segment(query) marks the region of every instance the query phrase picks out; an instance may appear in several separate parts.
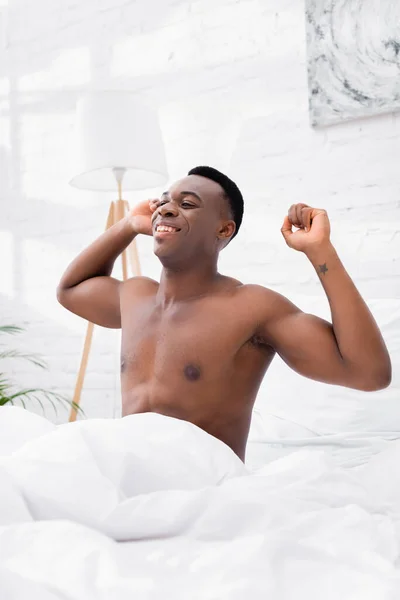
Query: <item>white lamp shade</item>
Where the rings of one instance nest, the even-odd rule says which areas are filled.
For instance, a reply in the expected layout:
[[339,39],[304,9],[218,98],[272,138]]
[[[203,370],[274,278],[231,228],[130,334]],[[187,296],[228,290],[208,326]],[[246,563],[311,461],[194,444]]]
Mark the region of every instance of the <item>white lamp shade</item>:
[[123,189],[128,190],[137,190],[156,187],[164,184],[168,178],[164,147],[161,130],[156,112],[138,102],[135,93],[121,91],[88,93],[77,102],[77,175],[71,179],[70,184],[78,188],[101,191],[116,191],[117,185],[113,168],[126,169],[123,179]]

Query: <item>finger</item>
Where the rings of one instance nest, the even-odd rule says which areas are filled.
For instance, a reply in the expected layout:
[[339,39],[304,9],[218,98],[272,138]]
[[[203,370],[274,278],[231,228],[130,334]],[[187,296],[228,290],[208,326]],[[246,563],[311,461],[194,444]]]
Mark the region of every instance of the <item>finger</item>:
[[302,220],[305,231],[309,231],[311,226],[311,216],[313,209],[310,207],[303,207],[302,212]]
[[323,215],[327,216],[327,211],[324,209],[317,208],[313,208],[311,218],[313,218],[317,215],[319,214],[323,214]]
[[298,203],[296,206],[296,212],[299,225],[299,227],[304,228],[305,226],[305,222],[303,217],[304,215],[304,209],[309,207],[307,205],[303,203]]
[[326,210],[323,209],[313,208],[310,214],[310,220],[311,226],[315,219],[318,217],[318,223],[322,223],[322,222],[321,218],[325,218],[328,223],[329,223],[329,219]]
[[153,213],[156,210],[159,204],[159,199],[150,199],[149,202],[150,209]]
[[293,235],[292,227],[292,223],[290,219],[289,215],[288,215],[284,217],[284,221],[282,226],[281,228],[281,232],[286,242],[288,242],[289,239],[291,235]]
[[298,204],[296,206],[296,220],[297,218],[298,227],[303,227],[302,220],[302,205]]
[[291,205],[288,212],[288,216],[291,223],[293,225],[296,227],[299,227],[298,217],[297,216],[296,205]]

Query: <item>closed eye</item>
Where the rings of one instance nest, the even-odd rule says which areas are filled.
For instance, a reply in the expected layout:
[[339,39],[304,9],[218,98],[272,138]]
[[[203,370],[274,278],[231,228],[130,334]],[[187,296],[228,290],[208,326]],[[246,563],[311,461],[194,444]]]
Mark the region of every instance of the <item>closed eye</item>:
[[[197,205],[195,205],[189,202],[185,201],[181,203],[181,207],[182,206],[186,208],[197,208]],[[169,202],[169,200],[168,199],[164,199],[160,201],[158,205],[159,207]]]

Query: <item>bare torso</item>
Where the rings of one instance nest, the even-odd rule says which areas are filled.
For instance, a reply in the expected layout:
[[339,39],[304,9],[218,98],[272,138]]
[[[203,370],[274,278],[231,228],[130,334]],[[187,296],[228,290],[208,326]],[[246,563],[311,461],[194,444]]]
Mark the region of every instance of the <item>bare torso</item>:
[[261,381],[274,355],[274,349],[253,336],[257,326],[255,315],[249,309],[249,293],[246,287],[235,280],[224,278],[216,291],[202,297],[175,303],[165,308],[158,306],[156,296],[159,284],[146,278],[129,280],[124,287],[121,299],[122,330],[121,365],[122,416],[143,412],[155,412],[192,422],[225,443],[244,461],[252,410]]

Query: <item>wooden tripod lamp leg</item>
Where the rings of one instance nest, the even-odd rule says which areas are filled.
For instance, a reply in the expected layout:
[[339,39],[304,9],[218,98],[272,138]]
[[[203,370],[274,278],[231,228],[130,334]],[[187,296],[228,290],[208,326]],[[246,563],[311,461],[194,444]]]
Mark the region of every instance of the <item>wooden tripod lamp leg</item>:
[[[92,342],[94,328],[94,324],[88,321],[82,357],[79,370],[72,402],[79,406],[80,402],[82,389],[86,372],[88,360]],[[106,226],[106,230],[114,224],[114,214],[115,210],[114,201],[110,205]],[[72,407],[69,418],[69,422],[76,421],[77,411],[75,407]]]
[[[92,342],[94,327],[94,323],[88,322],[82,357],[79,370],[73,398],[73,402],[79,406],[90,351]],[[124,281],[128,280],[128,272],[127,255],[129,258],[133,276],[141,276],[141,270],[136,241],[134,240],[122,254],[122,272]],[[121,191],[120,198],[115,202],[111,202],[106,225],[106,230],[128,214],[129,208],[129,203],[121,199]],[[77,414],[77,410],[73,407],[71,410],[69,420],[71,422],[76,420]]]
[[[133,276],[141,276],[141,269],[136,241],[137,240],[133,240],[133,241],[128,247],[126,251],[128,254],[132,272]],[[124,201],[124,215],[127,215],[130,209],[128,201]]]
[[[124,200],[120,199],[115,202],[115,223],[124,218],[125,214],[124,208],[125,206]],[[126,281],[128,278],[128,274],[127,259],[126,250],[124,250],[121,255],[122,265],[122,271],[123,281]]]
[[[79,370],[76,384],[73,398],[73,402],[79,405],[80,403],[81,394],[85,375],[87,367],[88,359],[92,341],[94,327],[94,323],[88,322],[87,329],[81,363]],[[77,415],[77,411],[75,407],[72,407],[70,414],[69,421],[71,422],[76,420]]]

